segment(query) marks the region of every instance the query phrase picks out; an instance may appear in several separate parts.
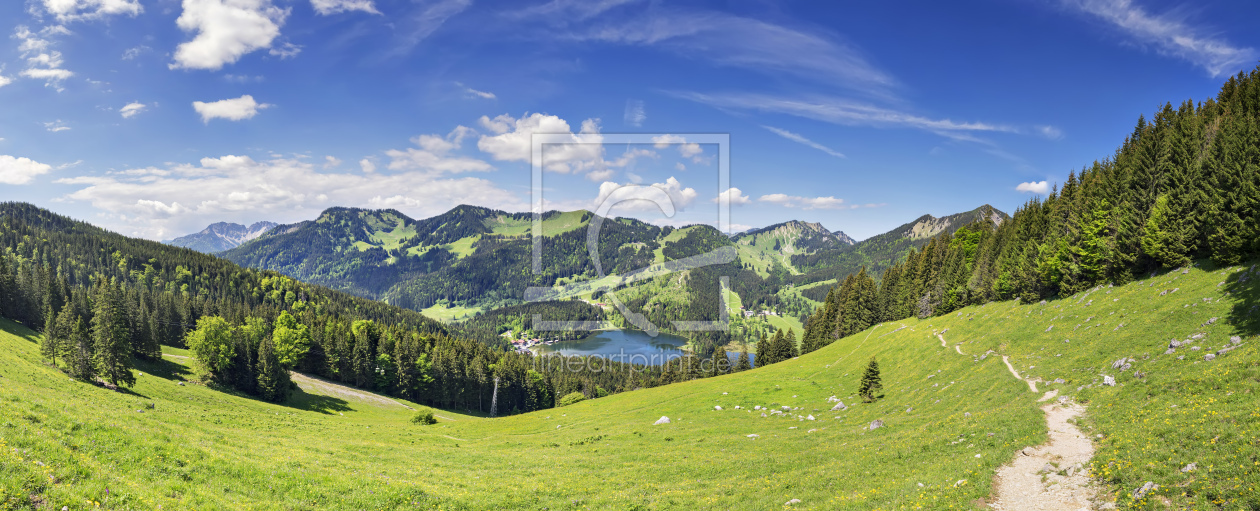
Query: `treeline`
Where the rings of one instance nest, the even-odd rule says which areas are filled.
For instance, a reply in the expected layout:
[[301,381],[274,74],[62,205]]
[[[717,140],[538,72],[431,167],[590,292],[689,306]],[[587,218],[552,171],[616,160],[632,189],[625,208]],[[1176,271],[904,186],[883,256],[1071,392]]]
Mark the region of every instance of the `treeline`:
[[807,352],[880,322],[944,314],[972,304],[1013,299],[1028,301],[1073,294],[1103,283],[1122,284],[1159,269],[1181,267],[1204,257],[1225,266],[1260,256],[1260,67],[1229,79],[1215,99],[1163,106],[1149,123],[1144,116],[1113,156],[1070,174],[1066,182],[1042,200],[1033,199],[1020,208],[1010,220],[997,223],[987,214],[956,232],[942,234],[885,271],[878,285],[864,270],[850,276],[829,291],[825,304],[809,318],[801,350]]
[[667,369],[617,365],[595,371],[592,364],[555,357],[537,358],[508,351],[501,340],[491,344],[452,336],[443,326],[414,312],[300,282],[274,273],[241,268],[227,261],[193,251],[126,237],[25,204],[0,203],[0,315],[46,333],[41,349],[48,360],[75,377],[126,386],[134,383],[133,359],[160,360],[162,344],[192,348],[207,382],[274,400],[283,400],[291,388],[287,377],[290,369],[436,406],[487,412],[498,377],[500,410],[504,413],[552,407],[556,396],[578,391],[597,397],[601,387],[607,394],[681,379]]
[[502,333],[510,331],[514,339],[545,337],[549,339],[574,340],[590,335],[590,331],[580,330],[556,331],[534,331],[534,316],[539,315],[543,321],[560,322],[601,322],[606,320],[602,309],[582,301],[569,300],[529,303],[495,309],[476,316],[455,326],[460,334],[477,339],[502,339]]

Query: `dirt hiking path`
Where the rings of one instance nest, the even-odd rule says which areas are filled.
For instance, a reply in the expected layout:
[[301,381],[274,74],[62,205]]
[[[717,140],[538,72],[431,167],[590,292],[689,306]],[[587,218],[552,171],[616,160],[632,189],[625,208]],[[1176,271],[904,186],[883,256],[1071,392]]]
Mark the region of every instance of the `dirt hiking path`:
[[1092,442],[1069,420],[1082,414],[1085,408],[1073,403],[1061,402],[1043,406],[1049,429],[1049,442],[1036,447],[1027,447],[1017,453],[1013,462],[1000,468],[997,473],[994,484],[996,500],[990,507],[1002,511],[1086,511],[1092,509],[1093,487],[1085,469],[1094,452]]

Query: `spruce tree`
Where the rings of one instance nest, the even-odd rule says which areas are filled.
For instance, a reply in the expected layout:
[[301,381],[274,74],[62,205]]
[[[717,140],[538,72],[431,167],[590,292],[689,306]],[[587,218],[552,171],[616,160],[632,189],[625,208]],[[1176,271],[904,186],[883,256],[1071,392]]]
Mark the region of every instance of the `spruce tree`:
[[757,367],[762,367],[771,363],[772,351],[764,334],[761,334],[755,347],[756,363]]
[[752,368],[750,360],[746,345],[741,349],[741,353],[735,366],[733,370],[734,372],[738,372],[748,370]]
[[287,398],[291,380],[287,370],[283,368],[277,356],[273,342],[268,338],[263,341],[260,347],[258,355],[258,392],[263,399],[273,402],[284,402]]
[[40,352],[43,357],[54,366],[56,365],[63,334],[57,331],[58,320],[56,311],[50,309],[45,312],[46,320],[46,324],[40,344]]
[[[68,353],[64,356],[71,374],[74,377],[89,381],[93,379],[97,374],[92,340],[87,327],[81,319],[74,318],[75,323],[68,336]],[[63,317],[71,318],[67,315]]]
[[866,402],[872,402],[877,398],[877,394],[882,390],[882,385],[879,367],[874,357],[872,357],[862,377],[858,391],[859,396]]
[[130,386],[134,385],[135,377],[131,370],[131,350],[126,312],[121,299],[121,292],[116,285],[109,283],[103,277],[98,280],[96,302],[93,309],[92,327],[93,353],[99,374],[112,384]]

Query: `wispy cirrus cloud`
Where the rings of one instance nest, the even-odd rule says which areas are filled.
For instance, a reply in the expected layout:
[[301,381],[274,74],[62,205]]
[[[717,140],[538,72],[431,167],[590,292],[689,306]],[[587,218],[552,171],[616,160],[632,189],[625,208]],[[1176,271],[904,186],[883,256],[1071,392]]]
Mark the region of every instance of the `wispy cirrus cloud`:
[[786,75],[833,87],[839,86],[870,97],[892,98],[900,87],[892,76],[871,63],[863,52],[837,34],[789,26],[712,10],[664,7],[648,1],[614,0],[595,2],[580,0],[558,0],[508,14],[514,20],[540,20],[549,27],[540,37],[582,42],[597,42],[654,48],[686,58],[726,67],[738,68],[777,77]]
[[848,204],[845,200],[831,196],[812,197],[796,196],[778,193],[759,196],[757,200],[761,202],[776,204],[783,207],[809,210],[820,209],[852,209],[881,207],[886,204]]
[[936,133],[999,132],[1020,132],[1016,127],[983,122],[965,121],[961,122],[948,119],[936,119],[849,99],[823,96],[803,98],[786,97],[755,93],[724,93],[708,94],[692,92],[668,92],[672,96],[719,108],[749,110],[785,114],[848,126],[895,127],[918,129]]
[[473,4],[472,0],[431,0],[421,2],[410,15],[403,16],[396,24],[398,45],[391,54],[396,55],[407,53],[438,30],[451,18],[461,13]]
[[466,97],[472,99],[496,99],[496,95],[494,93],[475,89],[466,85],[461,82],[455,82],[455,85],[460,88]]
[[811,140],[803,136],[784,129],[763,125],[762,127],[782,137],[821,151],[833,156],[840,158],[847,158],[844,154]]
[[1256,60],[1260,52],[1248,47],[1237,47],[1205,28],[1193,26],[1182,12],[1175,11],[1160,15],[1153,15],[1130,0],[1060,0],[1064,6],[1100,19],[1121,31],[1132,42],[1155,49],[1159,53],[1184,60],[1203,68],[1213,77],[1229,74]]

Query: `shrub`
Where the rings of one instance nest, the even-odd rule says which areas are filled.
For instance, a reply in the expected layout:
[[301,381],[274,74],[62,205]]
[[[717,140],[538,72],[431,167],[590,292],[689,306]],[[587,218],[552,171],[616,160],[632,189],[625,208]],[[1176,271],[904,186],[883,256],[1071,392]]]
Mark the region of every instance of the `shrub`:
[[558,401],[557,407],[562,407],[574,404],[582,401],[586,399],[584,395],[580,392],[575,392],[564,396]]
[[421,425],[429,425],[436,424],[437,421],[432,411],[425,411],[417,411],[415,415],[412,418],[410,422]]

